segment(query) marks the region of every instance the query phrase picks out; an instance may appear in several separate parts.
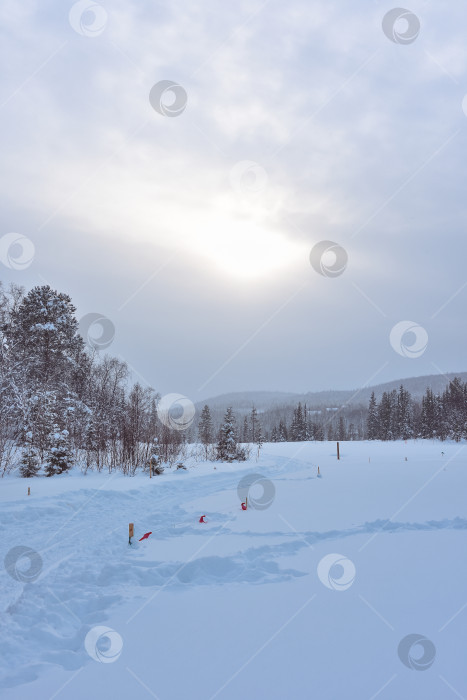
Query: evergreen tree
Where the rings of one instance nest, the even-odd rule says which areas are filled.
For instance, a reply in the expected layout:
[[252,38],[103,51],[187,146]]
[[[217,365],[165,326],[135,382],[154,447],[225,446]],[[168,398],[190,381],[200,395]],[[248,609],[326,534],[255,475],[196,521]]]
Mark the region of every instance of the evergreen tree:
[[199,438],[204,448],[205,454],[205,458],[207,461],[208,457],[209,448],[213,441],[213,431],[212,420],[210,410],[208,405],[205,405],[202,410],[198,427]]
[[278,435],[278,442],[284,442],[288,441],[288,432],[287,427],[284,421],[280,420],[279,424]]
[[427,388],[425,395],[422,397],[422,401],[420,421],[420,428],[419,435],[423,438],[434,438],[438,433],[439,425],[438,427],[439,420],[437,400],[430,388]]
[[19,470],[22,477],[27,478],[37,476],[40,468],[39,456],[38,452],[33,443],[33,434],[31,430],[27,429],[24,436],[20,468]]
[[295,442],[296,441],[304,441],[306,433],[305,421],[302,406],[300,402],[299,402],[298,406],[294,409],[293,418],[290,430],[290,440]]
[[248,419],[246,415],[244,418],[243,425],[242,438],[242,442],[245,443],[249,442],[250,434],[249,436],[249,432]]
[[383,392],[381,400],[378,406],[378,420],[380,431],[379,439],[385,440],[389,440],[393,439],[393,427],[394,419],[392,407],[392,401],[390,393],[386,392]]
[[409,392],[401,385],[397,399],[397,432],[396,436],[397,438],[406,440],[414,436],[413,419],[413,412],[411,396]]
[[337,433],[337,440],[341,441],[345,441],[347,438],[345,423],[343,416],[341,415],[339,418]]
[[264,438],[263,436],[261,422],[258,420],[256,439],[257,451],[257,457],[259,457],[261,447],[263,446]]
[[238,454],[238,449],[236,437],[236,425],[235,418],[232,407],[229,407],[224,415],[224,419],[219,432],[219,436],[217,446],[217,459],[221,461],[231,462],[237,458]]
[[160,449],[158,437],[154,437],[150,446],[149,455],[149,467],[150,469],[152,464],[153,473],[160,474],[164,470],[160,466]]
[[311,425],[311,422],[308,418],[308,411],[306,403],[304,406],[303,421],[303,440],[306,441],[313,439],[313,433]]
[[46,476],[50,476],[68,471],[72,466],[72,457],[68,442],[69,434],[67,430],[60,430],[56,424],[50,436],[49,448],[47,453],[45,466]]
[[22,360],[22,364],[27,377],[36,386],[38,382],[45,386],[62,384],[66,378],[70,378],[72,371],[78,367],[84,350],[84,341],[78,333],[78,323],[74,314],[76,310],[68,295],[53,291],[49,285],[33,288],[24,298],[12,315],[10,330],[10,336]]
[[252,443],[257,443],[257,439],[259,427],[259,420],[257,414],[257,410],[253,405],[250,415],[250,438]]
[[314,439],[318,441],[324,441],[325,439],[325,434],[323,425],[320,423],[315,423],[314,426]]
[[449,384],[442,397],[442,409],[444,420],[448,426],[448,435],[458,443],[466,433],[467,405],[467,386],[461,382],[461,380],[456,376]]
[[379,421],[378,408],[376,400],[374,391],[373,391],[370,398],[368,410],[367,423],[367,432],[369,440],[378,440],[380,431]]

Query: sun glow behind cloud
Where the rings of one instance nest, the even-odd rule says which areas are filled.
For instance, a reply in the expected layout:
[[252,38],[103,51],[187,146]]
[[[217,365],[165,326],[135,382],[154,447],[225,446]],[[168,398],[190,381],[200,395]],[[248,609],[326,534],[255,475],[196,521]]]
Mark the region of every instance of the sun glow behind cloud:
[[273,231],[266,226],[249,221],[238,221],[226,219],[216,218],[209,222],[197,236],[200,247],[199,252],[210,261],[218,269],[233,277],[245,279],[256,279],[269,277],[274,273],[292,264],[294,260],[299,260],[301,255],[300,247],[288,240],[283,234]]

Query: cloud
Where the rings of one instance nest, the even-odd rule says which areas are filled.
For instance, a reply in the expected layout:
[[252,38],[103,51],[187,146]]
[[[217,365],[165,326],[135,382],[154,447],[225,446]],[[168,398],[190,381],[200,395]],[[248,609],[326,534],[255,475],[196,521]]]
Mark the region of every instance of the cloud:
[[[129,296],[165,261],[175,259],[164,278],[164,293],[175,308],[184,303],[197,308],[203,329],[207,319],[219,319],[221,335],[229,323],[240,345],[256,323],[260,326],[308,277],[312,300],[300,294],[272,323],[279,349],[297,348],[294,368],[262,367],[258,386],[297,389],[310,363],[302,341],[304,319],[319,330],[321,341],[312,351],[325,386],[355,386],[365,373],[369,342],[379,367],[385,356],[380,327],[374,329],[374,346],[367,337],[377,310],[351,285],[355,284],[395,322],[407,317],[414,297],[427,300],[416,310],[427,315],[463,283],[464,157],[466,118],[462,111],[466,48],[462,31],[467,12],[463,3],[447,8],[417,2],[411,9],[420,16],[421,33],[414,43],[404,47],[390,42],[381,30],[381,19],[392,6],[386,2],[357,8],[343,2],[239,3],[219,8],[214,2],[171,4],[113,2],[105,5],[109,19],[104,31],[96,37],[79,36],[68,24],[69,6],[55,1],[14,3],[6,1],[0,11],[3,29],[0,59],[6,67],[1,83],[2,227],[33,237],[40,262],[22,280],[49,276],[59,261],[68,268],[62,282],[79,291],[84,268],[89,272],[85,311],[105,311],[108,290],[119,291],[113,275],[127,276]],[[350,252],[346,274],[333,287],[313,278],[307,257],[313,244],[323,239],[336,241]],[[259,355],[269,352],[271,339],[265,331],[216,381],[216,390],[255,383]],[[149,90],[159,80],[179,81],[189,95],[186,109],[176,118],[166,118],[150,107]],[[143,327],[144,346],[150,346],[155,335],[145,321],[152,302],[150,283],[141,290],[126,322]],[[246,161],[265,174],[260,188],[239,185],[231,173]],[[325,350],[326,344],[351,355],[356,378],[346,379],[347,366],[336,372]],[[207,348],[196,341],[198,363],[219,366],[229,349]],[[111,266],[90,264],[96,250],[113,249]],[[345,343],[333,320],[344,308],[347,313]],[[56,248],[59,240],[67,240],[77,266]],[[142,351],[139,361],[143,374],[150,374],[151,357]],[[165,358],[169,376],[179,376],[168,352]],[[243,322],[252,304],[256,311],[251,326]],[[226,294],[206,303],[212,287]],[[167,323],[166,336],[184,334]],[[177,318],[189,325],[190,310]],[[455,301],[443,313],[456,315]],[[191,387],[189,367],[181,373]],[[462,347],[463,333],[457,327],[458,347]]]

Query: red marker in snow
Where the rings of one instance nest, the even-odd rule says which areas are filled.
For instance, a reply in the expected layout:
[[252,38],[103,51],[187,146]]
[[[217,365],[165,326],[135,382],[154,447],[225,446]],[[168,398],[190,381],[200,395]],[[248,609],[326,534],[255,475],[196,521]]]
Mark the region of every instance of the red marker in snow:
[[242,502],[241,504],[242,510],[246,511],[247,510],[247,506],[245,502]]
[[152,533],[153,532],[148,532],[146,533],[145,533],[139,541],[145,540],[145,539],[149,538],[149,537]]
[[207,516],[203,515],[202,515],[199,520],[200,523],[204,523],[206,522],[205,517]]

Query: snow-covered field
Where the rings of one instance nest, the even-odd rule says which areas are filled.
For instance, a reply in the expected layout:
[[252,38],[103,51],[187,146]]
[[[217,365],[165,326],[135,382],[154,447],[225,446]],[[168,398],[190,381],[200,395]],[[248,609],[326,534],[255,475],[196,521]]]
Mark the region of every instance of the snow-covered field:
[[[338,463],[335,443],[267,444],[258,461],[231,465],[207,463],[157,477],[73,473],[50,479],[4,478],[0,483],[1,556],[8,564],[1,569],[0,697],[9,700],[147,699],[169,700],[310,699],[446,700],[467,697],[466,651],[467,647],[467,449],[454,442],[343,443]],[[236,486],[249,473],[263,475],[267,508],[254,508],[264,491],[260,483],[250,488],[248,511],[242,511]],[[30,547],[36,554],[20,558],[16,547]],[[128,546],[128,522],[135,522],[133,546]],[[148,530],[153,535],[139,544],[138,539]]]

